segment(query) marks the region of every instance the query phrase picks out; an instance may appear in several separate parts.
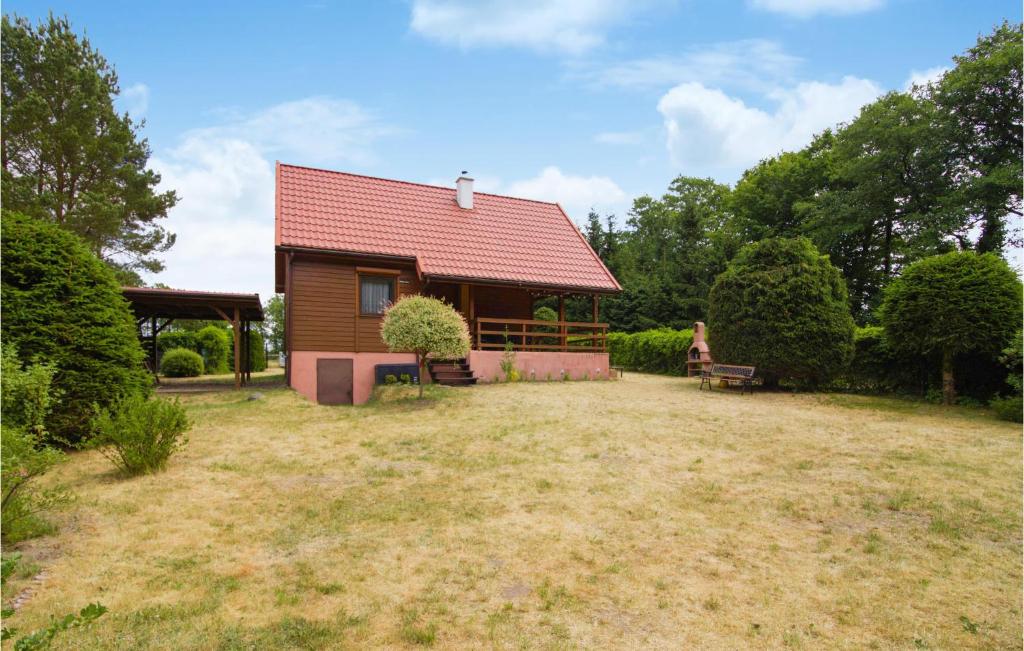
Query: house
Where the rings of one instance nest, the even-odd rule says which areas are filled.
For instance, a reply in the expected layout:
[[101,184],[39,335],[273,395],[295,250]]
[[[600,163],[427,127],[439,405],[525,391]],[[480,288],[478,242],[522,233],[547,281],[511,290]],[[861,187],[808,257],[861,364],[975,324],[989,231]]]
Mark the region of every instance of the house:
[[[607,324],[598,323],[598,298],[621,291],[621,287],[558,204],[475,192],[472,179],[461,175],[453,188],[433,186],[277,163],[276,170],[275,241],[275,290],[285,293],[287,384],[309,398],[322,402],[364,403],[372,392],[377,364],[415,364],[413,354],[389,352],[379,333],[385,306],[405,295],[418,293],[443,299],[463,314],[470,328],[473,348],[464,362],[431,369],[435,381],[456,382],[494,381],[499,375],[506,340],[517,350],[517,364],[526,379],[608,378]],[[591,323],[565,321],[565,296],[590,296],[593,306]],[[533,320],[534,301],[544,296],[558,296],[559,314],[557,322]]]

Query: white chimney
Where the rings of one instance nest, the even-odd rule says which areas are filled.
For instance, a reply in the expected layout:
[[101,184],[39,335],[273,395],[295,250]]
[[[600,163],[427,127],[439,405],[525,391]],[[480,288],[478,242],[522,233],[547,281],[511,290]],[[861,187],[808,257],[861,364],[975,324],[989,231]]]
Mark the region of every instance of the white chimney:
[[460,208],[465,209],[473,209],[473,179],[467,176],[467,172],[463,171],[459,178],[456,181],[457,197],[457,202]]

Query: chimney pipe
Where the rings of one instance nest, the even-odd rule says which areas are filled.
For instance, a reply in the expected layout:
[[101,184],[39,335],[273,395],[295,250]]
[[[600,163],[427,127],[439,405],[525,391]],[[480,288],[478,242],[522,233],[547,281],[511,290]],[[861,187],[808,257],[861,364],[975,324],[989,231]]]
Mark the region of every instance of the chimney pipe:
[[469,210],[473,208],[473,179],[467,176],[467,172],[464,170],[456,181],[457,198],[457,202],[460,208]]

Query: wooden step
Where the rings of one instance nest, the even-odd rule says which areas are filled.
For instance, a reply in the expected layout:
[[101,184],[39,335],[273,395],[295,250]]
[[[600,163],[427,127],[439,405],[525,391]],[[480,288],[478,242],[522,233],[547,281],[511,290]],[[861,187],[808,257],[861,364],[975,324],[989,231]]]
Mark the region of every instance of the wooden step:
[[447,386],[467,386],[477,384],[477,378],[473,377],[463,377],[461,378],[442,378],[435,379],[435,382],[440,385]]

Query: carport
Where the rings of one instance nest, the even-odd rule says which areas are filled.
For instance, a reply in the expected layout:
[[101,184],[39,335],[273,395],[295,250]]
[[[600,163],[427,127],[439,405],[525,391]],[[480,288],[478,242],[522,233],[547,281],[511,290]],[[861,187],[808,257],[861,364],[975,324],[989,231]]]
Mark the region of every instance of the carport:
[[135,316],[140,338],[148,354],[148,365],[156,378],[158,369],[157,335],[176,320],[214,320],[223,319],[231,324],[234,335],[234,372],[236,388],[240,388],[252,378],[249,359],[251,342],[251,322],[264,320],[259,294],[223,293],[160,288],[124,287],[121,291],[130,304]]

